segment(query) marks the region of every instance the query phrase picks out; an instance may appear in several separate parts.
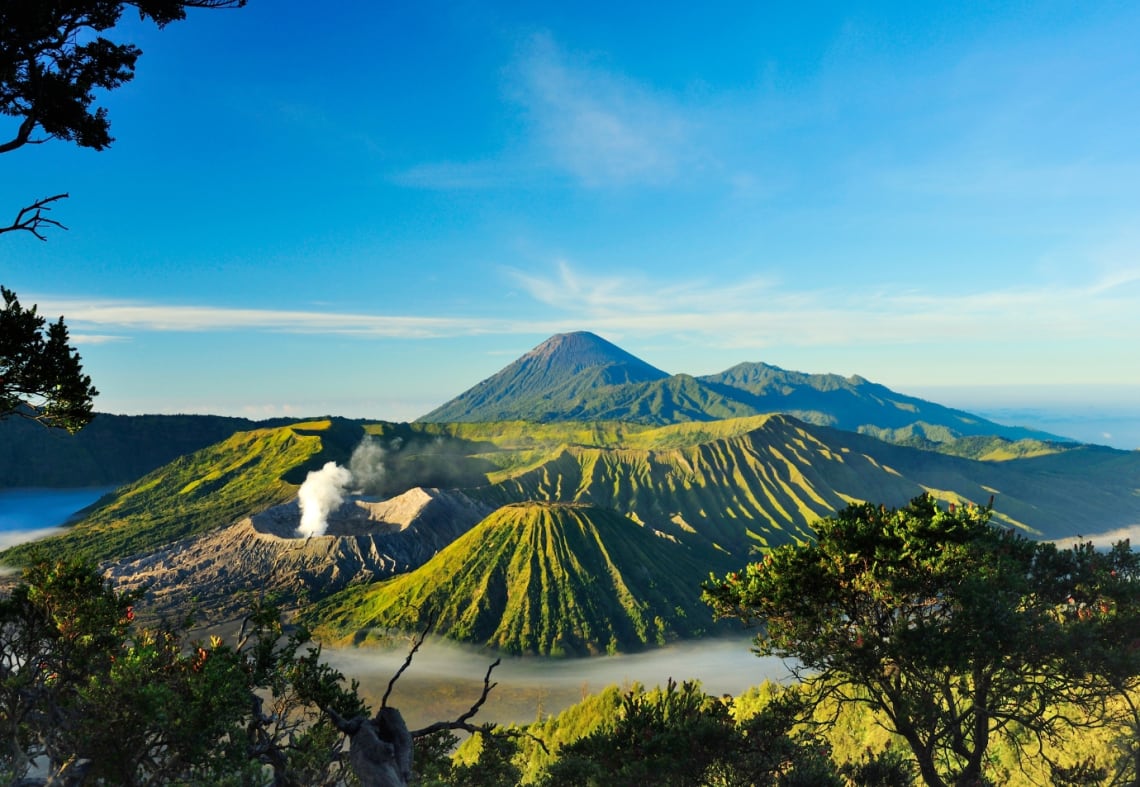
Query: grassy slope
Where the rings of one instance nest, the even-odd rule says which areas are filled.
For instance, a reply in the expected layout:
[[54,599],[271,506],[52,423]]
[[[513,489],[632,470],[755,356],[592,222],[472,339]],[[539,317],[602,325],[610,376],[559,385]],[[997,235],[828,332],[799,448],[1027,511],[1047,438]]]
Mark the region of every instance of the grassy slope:
[[62,534],[27,545],[17,546],[0,554],[3,563],[25,563],[32,549],[42,549],[50,553],[79,555],[98,560],[123,557],[159,547],[185,537],[227,525],[248,514],[285,501],[294,495],[307,470],[320,465],[329,452],[329,445],[344,441],[338,433],[352,428],[324,421],[237,433],[222,442],[187,455],[118,490],[109,500],[105,498],[89,516]]
[[417,629],[434,617],[434,631],[459,641],[487,645],[510,652],[552,655],[584,655],[608,651],[629,651],[681,637],[699,636],[713,627],[708,608],[699,601],[699,585],[709,571],[725,565],[714,556],[695,556],[691,550],[661,538],[612,511],[590,506],[526,503],[502,507],[418,570],[382,583],[349,589],[323,602],[312,611],[309,619],[322,621],[315,631],[322,640],[362,642],[391,628]]
[[764,547],[789,540],[811,538],[810,523],[858,498],[881,499],[903,502],[922,491],[917,485],[883,469],[866,456],[833,452],[801,424],[780,416],[763,416],[731,421],[680,425],[633,434],[627,444],[637,447],[609,448],[566,446],[545,462],[497,479],[493,485],[469,492],[495,504],[531,500],[590,503],[619,511],[637,521],[691,542],[696,540],[744,557],[752,546]]

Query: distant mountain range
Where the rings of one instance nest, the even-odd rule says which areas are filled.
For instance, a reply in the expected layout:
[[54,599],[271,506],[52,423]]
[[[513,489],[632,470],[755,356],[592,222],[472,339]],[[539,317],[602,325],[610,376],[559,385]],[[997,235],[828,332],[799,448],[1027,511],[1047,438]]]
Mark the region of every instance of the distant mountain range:
[[970,436],[996,436],[1011,440],[1062,440],[1066,438],[1027,428],[998,424],[975,415],[896,392],[862,378],[788,371],[762,363],[741,363],[721,373],[698,377],[683,374],[669,375],[594,334],[579,332],[555,335],[487,379],[417,420],[428,422],[457,422],[523,420],[544,422],[613,420],[658,425],[779,413],[791,415],[804,422],[874,435],[893,442],[920,441],[943,443]]

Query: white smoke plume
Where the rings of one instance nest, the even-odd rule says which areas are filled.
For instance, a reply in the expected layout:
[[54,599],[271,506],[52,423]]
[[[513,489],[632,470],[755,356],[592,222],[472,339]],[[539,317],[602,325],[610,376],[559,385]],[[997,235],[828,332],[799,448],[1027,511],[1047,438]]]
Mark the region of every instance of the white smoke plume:
[[363,439],[354,450],[349,462],[349,467],[358,493],[375,494],[379,492],[386,473],[384,463],[387,452],[383,445],[374,437],[368,436]]
[[353,479],[352,472],[330,461],[319,470],[309,472],[298,493],[298,504],[301,510],[301,521],[297,533],[302,537],[320,536],[326,532],[328,514],[343,503],[345,490]]

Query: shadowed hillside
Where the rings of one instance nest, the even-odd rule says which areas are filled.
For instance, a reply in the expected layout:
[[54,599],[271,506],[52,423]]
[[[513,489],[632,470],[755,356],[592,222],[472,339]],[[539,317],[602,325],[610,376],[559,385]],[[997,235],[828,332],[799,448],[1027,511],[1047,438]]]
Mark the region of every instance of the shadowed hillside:
[[128,416],[98,413],[88,426],[73,435],[58,429],[48,429],[37,423],[16,417],[0,420],[0,487],[43,487],[104,486],[129,482],[173,460],[221,441],[239,431],[280,426],[295,421],[291,419],[257,422],[246,419],[206,415],[150,415]]

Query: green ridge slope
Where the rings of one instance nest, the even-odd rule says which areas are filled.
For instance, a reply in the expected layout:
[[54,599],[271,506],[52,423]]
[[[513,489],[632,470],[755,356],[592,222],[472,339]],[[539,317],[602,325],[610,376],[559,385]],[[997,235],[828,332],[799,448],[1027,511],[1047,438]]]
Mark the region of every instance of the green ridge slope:
[[493,505],[530,500],[589,503],[616,510],[637,521],[689,543],[703,543],[746,557],[749,550],[812,537],[811,523],[856,500],[901,505],[924,491],[948,502],[984,504],[995,496],[996,520],[1038,537],[1054,538],[1102,532],[1140,522],[1140,453],[1088,447],[1071,448],[1063,452],[985,462],[894,445],[856,433],[805,424],[787,416],[773,415],[717,422],[684,424],[628,433],[622,447],[568,445],[531,455],[532,462],[491,475],[491,484],[467,492]]
[[237,433],[217,444],[182,457],[101,499],[88,516],[62,534],[0,552],[0,560],[8,564],[25,562],[33,549],[100,560],[120,558],[166,545],[173,541],[227,525],[249,514],[291,499],[308,471],[320,466],[326,459],[344,457],[361,434],[359,426],[328,420]]
[[619,511],[640,523],[690,543],[702,543],[744,557],[753,546],[763,548],[790,540],[812,538],[811,523],[858,499],[906,499],[921,490],[915,483],[885,469],[863,454],[834,451],[799,422],[782,416],[766,416],[717,423],[664,428],[638,434],[633,442],[642,448],[603,448],[568,446],[546,461],[469,493],[495,505],[527,500],[587,503]]
[[360,643],[385,636],[389,629],[419,629],[433,619],[435,633],[462,642],[483,645],[518,654],[579,655],[636,650],[646,646],[707,633],[714,626],[707,607],[699,601],[699,583],[725,561],[662,539],[615,512],[593,506],[526,502],[502,507],[418,570],[381,583],[347,590],[318,604],[306,617],[319,622],[314,631],[322,641]]

